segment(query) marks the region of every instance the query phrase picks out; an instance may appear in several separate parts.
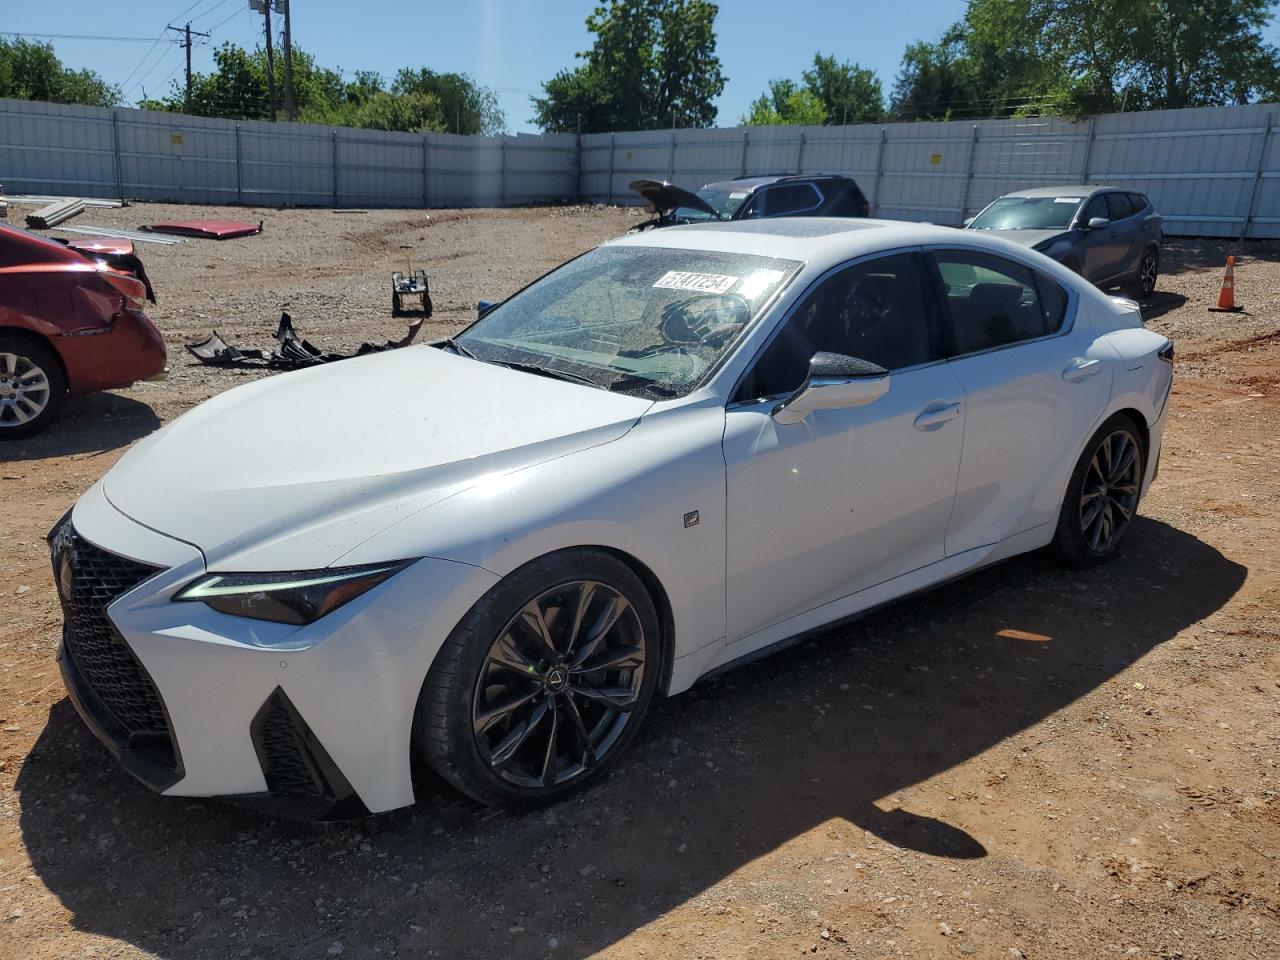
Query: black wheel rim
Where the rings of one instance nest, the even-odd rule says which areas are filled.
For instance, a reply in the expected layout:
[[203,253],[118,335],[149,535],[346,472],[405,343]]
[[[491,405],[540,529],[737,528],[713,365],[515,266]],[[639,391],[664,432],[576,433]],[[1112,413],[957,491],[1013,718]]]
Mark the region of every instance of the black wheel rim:
[[1135,439],[1128,431],[1118,430],[1105,437],[1096,448],[1085,475],[1079,507],[1081,531],[1089,548],[1097,553],[1105,553],[1119,542],[1136,509],[1141,479],[1141,451]]
[[1154,253],[1148,252],[1143,258],[1140,268],[1140,284],[1143,294],[1149,294],[1154,290],[1157,278],[1157,259]]
[[526,788],[543,789],[567,783],[597,766],[616,744],[639,701],[646,661],[646,639],[637,611],[614,587],[595,581],[573,581],[542,592],[507,623],[490,645],[474,694],[471,724],[482,756],[497,775],[508,782]]

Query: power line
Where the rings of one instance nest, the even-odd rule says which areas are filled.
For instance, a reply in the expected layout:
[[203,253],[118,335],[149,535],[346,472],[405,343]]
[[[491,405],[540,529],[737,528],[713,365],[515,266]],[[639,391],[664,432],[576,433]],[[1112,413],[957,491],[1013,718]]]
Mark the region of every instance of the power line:
[[27,38],[67,39],[128,42],[152,42],[153,38],[149,37],[140,37],[49,33],[24,33],[8,31],[0,31],[0,36],[7,36]]
[[237,9],[237,10],[214,26],[210,27],[208,32],[212,33],[231,20],[249,10],[250,8],[246,6]]

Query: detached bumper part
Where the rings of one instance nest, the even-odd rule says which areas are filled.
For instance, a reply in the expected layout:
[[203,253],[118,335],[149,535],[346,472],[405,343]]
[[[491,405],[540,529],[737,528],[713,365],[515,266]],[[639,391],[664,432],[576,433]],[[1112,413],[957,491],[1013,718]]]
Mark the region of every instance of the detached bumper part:
[[256,367],[279,370],[292,370],[406,346],[413,342],[423,322],[423,316],[411,321],[406,336],[397,341],[388,341],[384,344],[362,343],[354,354],[326,353],[296,334],[290,314],[283,312],[274,335],[278,347],[274,350],[243,349],[226,343],[215,330],[204,342],[184,345],[188,352],[205,365],[231,367]]

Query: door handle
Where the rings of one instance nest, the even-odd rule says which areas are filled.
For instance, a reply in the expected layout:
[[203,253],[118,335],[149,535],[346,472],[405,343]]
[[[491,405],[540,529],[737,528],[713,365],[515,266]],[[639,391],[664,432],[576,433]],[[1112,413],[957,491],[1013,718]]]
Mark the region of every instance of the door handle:
[[1067,382],[1082,382],[1102,372],[1102,366],[1100,361],[1096,359],[1089,359],[1077,357],[1072,359],[1064,369],[1061,375],[1062,379]]
[[960,402],[956,402],[940,408],[926,411],[916,417],[913,424],[916,430],[927,431],[936,428],[960,416],[961,410]]

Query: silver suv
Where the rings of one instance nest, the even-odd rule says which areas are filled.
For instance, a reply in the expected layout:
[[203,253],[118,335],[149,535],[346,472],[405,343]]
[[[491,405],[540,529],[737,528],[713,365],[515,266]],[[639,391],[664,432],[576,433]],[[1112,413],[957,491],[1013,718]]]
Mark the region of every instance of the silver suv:
[[1139,300],[1151,296],[1158,277],[1162,219],[1144,194],[1105,186],[1054,186],[1012,192],[995,200],[964,225],[967,229],[984,230],[1047,254],[1100,287],[1122,285]]

